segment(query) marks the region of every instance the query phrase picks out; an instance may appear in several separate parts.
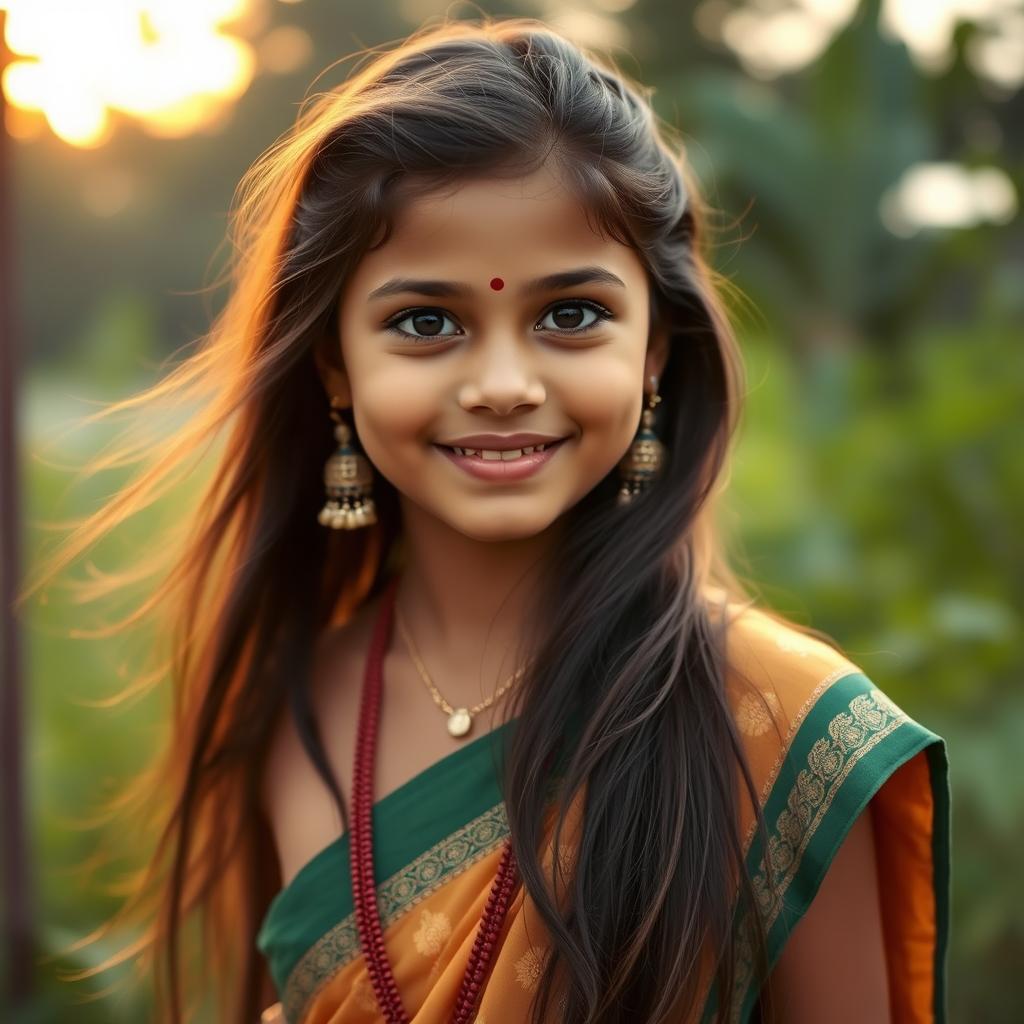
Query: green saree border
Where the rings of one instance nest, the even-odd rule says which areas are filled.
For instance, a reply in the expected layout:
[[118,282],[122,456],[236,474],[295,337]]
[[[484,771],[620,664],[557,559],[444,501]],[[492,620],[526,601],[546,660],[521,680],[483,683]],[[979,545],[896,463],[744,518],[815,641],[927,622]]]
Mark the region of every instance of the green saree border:
[[[908,716],[864,674],[856,670],[840,675],[818,691],[780,761],[763,806],[768,838],[768,860],[776,876],[776,889],[768,887],[764,845],[759,834],[754,833],[745,861],[760,908],[767,921],[769,968],[774,966],[791,931],[809,907],[830,864],[858,815],[896,770],[926,748],[933,799],[933,854],[937,938],[935,954],[935,1022],[945,1022],[945,966],[949,920],[949,807],[948,766],[944,740]],[[730,1021],[746,1022],[751,1016],[759,993],[755,987],[753,950],[737,909],[733,924],[739,937],[737,974],[732,994]],[[717,1009],[717,993],[712,982],[701,1021],[709,1022]]]
[[[503,843],[509,831],[504,805],[501,801],[424,852],[378,887],[377,902],[384,929],[469,867],[495,850]],[[353,910],[311,946],[290,971],[282,993],[282,1005],[285,1018],[291,1024],[300,1020],[311,999],[341,969],[361,954],[355,915]]]
[[[513,717],[438,760],[374,804],[372,814],[376,850],[374,879],[381,888],[422,859],[450,842],[502,802],[497,773],[491,768],[500,764],[503,743],[517,720]],[[353,913],[349,865],[349,836],[345,832],[318,851],[272,899],[257,934],[256,945],[267,961],[277,992],[283,993],[293,972],[312,948]]]
[[[506,748],[520,719],[515,715],[437,761],[374,804],[372,814],[377,850],[374,875],[387,924],[430,893],[422,889],[402,890],[398,882],[414,870],[421,872],[421,881],[430,881],[423,872],[435,871],[439,884],[473,863],[473,857],[483,857],[509,834],[499,776]],[[297,971],[316,951],[325,956],[331,937],[353,912],[349,870],[349,840],[346,832],[316,853],[271,901],[257,934],[256,945],[265,958],[276,989],[288,1009],[284,995]],[[551,783],[563,774],[582,728],[582,711],[576,706],[569,713],[565,728],[565,742],[552,767]],[[329,960],[322,963],[323,970],[336,970],[341,964]],[[348,945],[335,948],[347,956]],[[382,892],[393,884],[389,897]]]

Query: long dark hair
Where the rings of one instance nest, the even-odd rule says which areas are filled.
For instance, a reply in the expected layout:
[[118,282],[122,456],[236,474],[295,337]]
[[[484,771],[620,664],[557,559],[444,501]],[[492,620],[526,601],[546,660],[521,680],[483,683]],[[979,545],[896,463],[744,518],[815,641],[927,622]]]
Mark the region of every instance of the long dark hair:
[[[221,1020],[250,1024],[272,992],[253,937],[279,881],[258,793],[271,728],[286,706],[347,821],[306,690],[316,637],[382,589],[400,528],[397,495],[377,476],[378,526],[353,532],[324,530],[314,521],[323,499],[322,467],[333,445],[313,349],[334,343],[339,287],[367,250],[386,239],[404,200],[465,178],[554,161],[607,233],[637,250],[649,271],[655,316],[671,337],[656,428],[668,451],[661,479],[630,506],[618,506],[612,473],[567,513],[566,540],[546,567],[523,639],[534,659],[507,711],[520,719],[508,748],[503,783],[511,832],[524,884],[551,932],[551,949],[534,1002],[534,1020],[545,1019],[558,988],[561,1021],[609,1023],[682,1019],[699,1009],[698,961],[710,949],[721,1017],[729,1008],[736,967],[735,916],[751,922],[758,978],[765,980],[764,937],[744,864],[738,821],[737,763],[755,810],[760,805],[725,696],[724,603],[749,600],[727,559],[713,511],[739,415],[744,375],[718,280],[705,261],[707,215],[678,139],[652,112],[648,90],[541,22],[517,18],[440,24],[422,30],[305,105],[295,125],[245,173],[233,208],[231,294],[197,350],[152,387],[103,410],[89,420],[155,405],[188,408],[192,414],[167,438],[132,438],[86,469],[150,461],[101,511],[78,524],[29,594],[108,531],[186,477],[215,441],[224,441],[175,543],[153,541],[154,561],[131,575],[161,574],[153,594],[110,633],[152,616],[165,625],[171,654],[148,683],[170,676],[174,712],[165,750],[114,808],[148,811],[158,834],[154,856],[114,925],[137,915],[147,929],[119,958],[138,952],[153,958],[159,1018],[177,1024],[182,1016],[181,930],[189,911],[202,910],[204,953],[188,992],[219,991]],[[565,879],[548,878],[537,853],[549,790],[540,766],[557,747],[575,708],[584,726],[557,793],[560,818],[586,781],[585,813],[573,868]],[[127,581],[85,584],[92,598]]]

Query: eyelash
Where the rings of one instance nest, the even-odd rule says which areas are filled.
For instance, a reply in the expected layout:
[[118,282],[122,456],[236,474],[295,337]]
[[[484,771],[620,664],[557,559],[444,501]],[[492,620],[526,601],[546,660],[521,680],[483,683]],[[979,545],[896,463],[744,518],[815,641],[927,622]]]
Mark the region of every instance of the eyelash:
[[[613,313],[592,300],[563,300],[549,307],[539,319],[543,320],[552,311],[564,306],[573,306],[588,309],[596,313],[598,318],[585,326],[575,328],[553,329],[556,334],[567,336],[584,333],[593,329],[603,322],[613,319]],[[438,307],[419,306],[406,309],[396,314],[385,323],[384,329],[403,338],[413,340],[420,343],[447,340],[458,335],[419,336],[399,329],[396,324],[416,314],[426,312],[436,313],[454,320],[446,311]]]

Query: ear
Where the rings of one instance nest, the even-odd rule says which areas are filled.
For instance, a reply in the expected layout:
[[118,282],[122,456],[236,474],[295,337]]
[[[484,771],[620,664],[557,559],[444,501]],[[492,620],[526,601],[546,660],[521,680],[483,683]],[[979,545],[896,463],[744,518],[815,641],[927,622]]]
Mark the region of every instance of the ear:
[[313,347],[313,355],[317,370],[329,399],[333,396],[337,396],[339,406],[344,407],[352,406],[351,393],[348,376],[342,361],[339,340],[331,334],[326,334]]
[[646,393],[652,375],[656,376],[660,382],[669,354],[669,331],[667,325],[658,322],[652,328],[649,338],[644,368],[644,389]]

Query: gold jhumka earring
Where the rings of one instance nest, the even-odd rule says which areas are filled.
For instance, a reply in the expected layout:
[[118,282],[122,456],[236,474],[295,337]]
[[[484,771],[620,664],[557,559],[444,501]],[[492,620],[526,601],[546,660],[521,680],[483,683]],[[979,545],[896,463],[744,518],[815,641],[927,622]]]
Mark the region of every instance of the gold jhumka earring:
[[660,473],[664,462],[665,448],[654,432],[654,409],[661,399],[657,392],[658,378],[651,375],[652,392],[648,397],[648,408],[643,410],[640,426],[628,451],[619,464],[622,483],[617,499],[618,505],[629,505],[638,494],[643,493]]
[[343,421],[339,412],[340,403],[337,396],[332,396],[330,416],[335,423],[334,435],[339,444],[338,449],[326,461],[324,469],[324,481],[328,498],[318,517],[319,523],[330,528],[352,530],[377,523],[375,504],[370,494],[373,478],[373,471],[369,460],[352,446],[353,432]]

